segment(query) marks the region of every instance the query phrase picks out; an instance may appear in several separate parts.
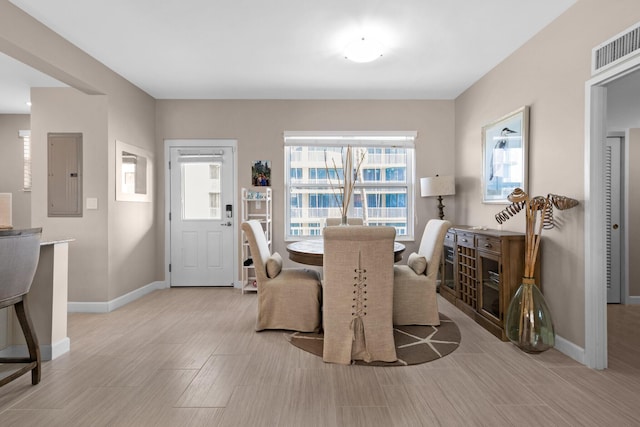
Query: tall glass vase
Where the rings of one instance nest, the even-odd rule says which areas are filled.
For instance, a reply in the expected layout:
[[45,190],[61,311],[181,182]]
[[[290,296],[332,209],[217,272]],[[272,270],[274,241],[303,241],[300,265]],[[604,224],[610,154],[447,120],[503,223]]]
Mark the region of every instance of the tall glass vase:
[[342,215],[341,217],[341,221],[340,225],[344,226],[349,225],[347,215]]
[[524,351],[530,353],[539,353],[554,347],[555,338],[553,323],[550,311],[542,294],[532,278],[523,278],[523,282],[516,292],[510,303],[506,314],[505,325],[506,335],[510,341]]

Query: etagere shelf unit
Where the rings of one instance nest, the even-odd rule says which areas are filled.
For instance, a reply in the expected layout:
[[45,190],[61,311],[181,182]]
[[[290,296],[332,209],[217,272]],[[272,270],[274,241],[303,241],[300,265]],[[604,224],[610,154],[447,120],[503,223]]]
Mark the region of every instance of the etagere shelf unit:
[[[262,224],[270,251],[272,247],[272,190],[268,187],[257,187],[252,189],[242,188],[241,199],[241,221],[257,220]],[[241,265],[242,263],[242,293],[258,291],[254,266],[252,257],[247,239],[243,231],[242,236]]]

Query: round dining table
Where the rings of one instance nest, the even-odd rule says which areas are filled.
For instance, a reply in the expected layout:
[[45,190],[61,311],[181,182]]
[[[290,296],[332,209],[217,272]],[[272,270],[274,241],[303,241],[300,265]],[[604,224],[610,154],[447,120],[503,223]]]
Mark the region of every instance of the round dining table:
[[[324,243],[323,239],[309,239],[290,243],[286,248],[289,253],[289,259],[295,262],[308,265],[323,266]],[[398,242],[394,242],[394,262],[402,261],[402,254],[405,249],[405,245]]]

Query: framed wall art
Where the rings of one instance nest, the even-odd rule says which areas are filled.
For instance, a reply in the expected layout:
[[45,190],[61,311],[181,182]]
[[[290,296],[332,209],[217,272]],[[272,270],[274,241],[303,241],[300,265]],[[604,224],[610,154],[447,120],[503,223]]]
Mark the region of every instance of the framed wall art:
[[257,160],[252,163],[251,175],[252,177],[252,186],[271,186],[271,161],[265,160]]
[[524,106],[487,125],[482,128],[482,162],[482,203],[510,203],[506,198],[516,187],[528,192],[528,142],[529,106]]

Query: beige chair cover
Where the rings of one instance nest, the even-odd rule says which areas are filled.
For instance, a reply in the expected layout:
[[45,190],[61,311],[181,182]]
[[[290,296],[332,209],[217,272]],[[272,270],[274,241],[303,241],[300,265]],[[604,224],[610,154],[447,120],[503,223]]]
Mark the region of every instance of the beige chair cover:
[[451,226],[451,222],[444,220],[430,220],[425,227],[418,253],[427,259],[427,268],[424,274],[417,275],[408,265],[394,265],[394,282],[393,321],[394,325],[440,325],[437,301],[437,286],[436,282],[443,250],[444,238],[447,231]]
[[258,313],[256,331],[267,329],[281,329],[305,332],[319,332],[321,324],[321,316],[320,312],[322,292],[320,275],[317,271],[300,268],[285,268],[274,278],[268,278],[266,270],[266,263],[271,254],[266,239],[263,228],[257,220],[251,220],[242,224],[242,229],[245,233],[249,244],[255,269],[258,288]]
[[[352,225],[364,225],[364,223],[363,218],[355,217],[351,217],[347,218],[347,224]],[[341,218],[329,217],[330,218],[326,218],[326,226],[336,226],[341,224]]]
[[324,274],[323,297],[324,347],[322,359],[326,362],[348,364],[353,360],[363,360],[369,362],[374,360],[391,362],[397,360],[394,342],[392,316],[394,244],[395,229],[390,227],[342,226],[332,226],[324,229],[324,251],[323,270]]
[[0,309],[7,307],[13,307],[26,341],[29,357],[0,357],[0,364],[3,368],[3,373],[0,377],[0,386],[4,385],[30,371],[33,385],[39,384],[41,377],[41,355],[36,332],[29,313],[27,294],[30,290],[39,260],[40,250],[41,228],[32,228],[34,229],[0,231]]

